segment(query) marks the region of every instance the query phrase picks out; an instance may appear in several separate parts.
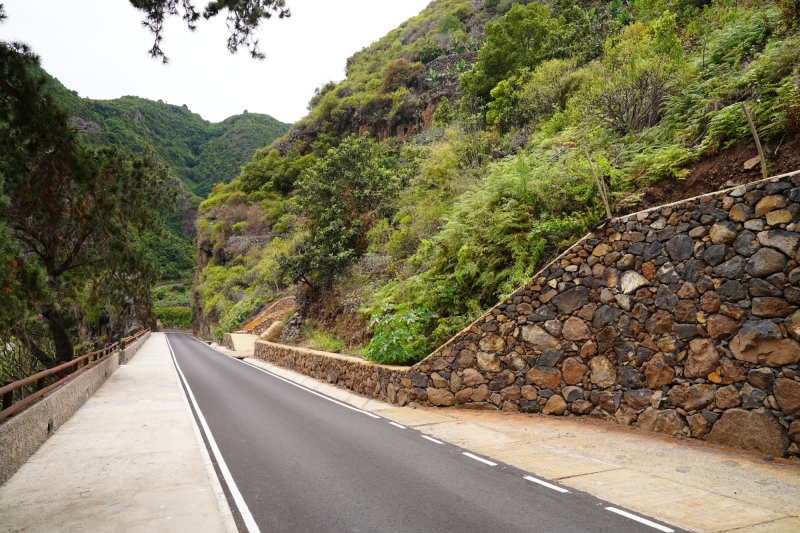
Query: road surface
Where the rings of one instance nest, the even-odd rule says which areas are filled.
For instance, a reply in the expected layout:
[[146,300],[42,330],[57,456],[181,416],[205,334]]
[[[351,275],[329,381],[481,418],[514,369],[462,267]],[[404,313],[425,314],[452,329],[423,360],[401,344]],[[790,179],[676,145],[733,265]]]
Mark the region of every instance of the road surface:
[[518,469],[437,440],[414,430],[332,399],[242,361],[230,358],[187,335],[169,334],[168,341],[189,398],[241,530],[251,533],[262,532],[534,532],[629,532],[680,531],[674,527],[652,521],[594,497],[533,476]]

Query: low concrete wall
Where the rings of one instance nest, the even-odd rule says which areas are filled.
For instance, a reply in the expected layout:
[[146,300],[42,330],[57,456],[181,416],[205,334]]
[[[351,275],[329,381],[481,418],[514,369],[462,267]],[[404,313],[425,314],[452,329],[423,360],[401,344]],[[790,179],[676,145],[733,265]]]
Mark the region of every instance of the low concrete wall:
[[340,385],[363,395],[394,403],[396,402],[395,387],[390,385],[405,377],[412,367],[381,365],[354,357],[263,341],[257,341],[255,345],[254,356],[259,359],[287,368],[312,377]]
[[104,361],[71,380],[12,417],[0,423],[0,484],[5,483],[36,451],[48,438],[72,416],[121,364],[127,363],[151,334],[147,334],[124,350],[113,354]]
[[126,348],[120,351],[119,362],[120,365],[125,365],[132,359],[135,354],[144,343],[151,336],[149,331],[134,343],[130,345]]

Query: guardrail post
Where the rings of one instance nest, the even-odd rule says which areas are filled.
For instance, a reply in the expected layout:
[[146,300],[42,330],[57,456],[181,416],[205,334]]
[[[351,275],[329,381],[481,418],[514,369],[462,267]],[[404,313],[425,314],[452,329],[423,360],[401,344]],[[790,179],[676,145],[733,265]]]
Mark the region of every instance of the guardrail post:
[[46,385],[46,379],[47,378],[43,377],[37,380],[36,390],[39,391],[43,389]]
[[[2,399],[2,409],[4,410],[8,408],[12,405],[13,401],[13,390],[3,394]],[[8,385],[13,382],[7,382],[3,384],[5,385],[3,386]]]

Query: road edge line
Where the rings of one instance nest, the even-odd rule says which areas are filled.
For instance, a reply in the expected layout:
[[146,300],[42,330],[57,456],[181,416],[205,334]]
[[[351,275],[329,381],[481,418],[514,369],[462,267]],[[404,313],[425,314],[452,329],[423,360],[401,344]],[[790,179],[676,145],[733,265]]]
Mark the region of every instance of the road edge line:
[[462,452],[462,455],[466,456],[472,459],[488,465],[491,466],[496,466],[499,464],[494,462],[493,462],[474,454],[470,452]]
[[331,397],[288,379],[278,375],[268,370],[255,365],[243,360],[239,360],[244,364],[269,375],[301,389],[315,395],[346,408],[360,413],[376,419],[381,419],[381,417],[370,412],[356,407]]
[[215,459],[242,518],[249,533],[260,533],[260,530],[253,517],[229,470],[195,398],[193,393],[178,363],[168,338],[165,333],[165,338],[176,370],[185,388],[184,397],[188,395],[192,405],[196,413]]
[[[172,369],[182,393],[180,395],[190,422],[199,450],[209,482],[216,498],[225,533],[239,533],[230,506],[212,462],[199,427],[196,421],[190,404],[185,392],[182,387],[180,377],[174,364]],[[167,343],[166,334],[165,333],[164,338]]]

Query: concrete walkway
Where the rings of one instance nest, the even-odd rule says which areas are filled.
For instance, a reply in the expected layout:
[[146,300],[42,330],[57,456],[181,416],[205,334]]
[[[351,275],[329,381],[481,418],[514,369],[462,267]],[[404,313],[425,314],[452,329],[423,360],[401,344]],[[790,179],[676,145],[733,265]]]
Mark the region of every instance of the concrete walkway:
[[413,428],[433,437],[514,466],[621,506],[692,531],[705,532],[797,533],[800,528],[800,462],[792,460],[766,461],[759,455],[738,452],[696,441],[683,441],[667,436],[597,420],[457,409],[401,408],[363,397],[342,388],[248,357],[247,361],[314,390]]
[[119,368],[73,417],[58,430],[0,490],[0,532],[19,532],[87,531],[95,532],[235,532],[236,528],[205,449],[198,444],[199,435],[182,394],[164,334],[154,332],[129,363]]

